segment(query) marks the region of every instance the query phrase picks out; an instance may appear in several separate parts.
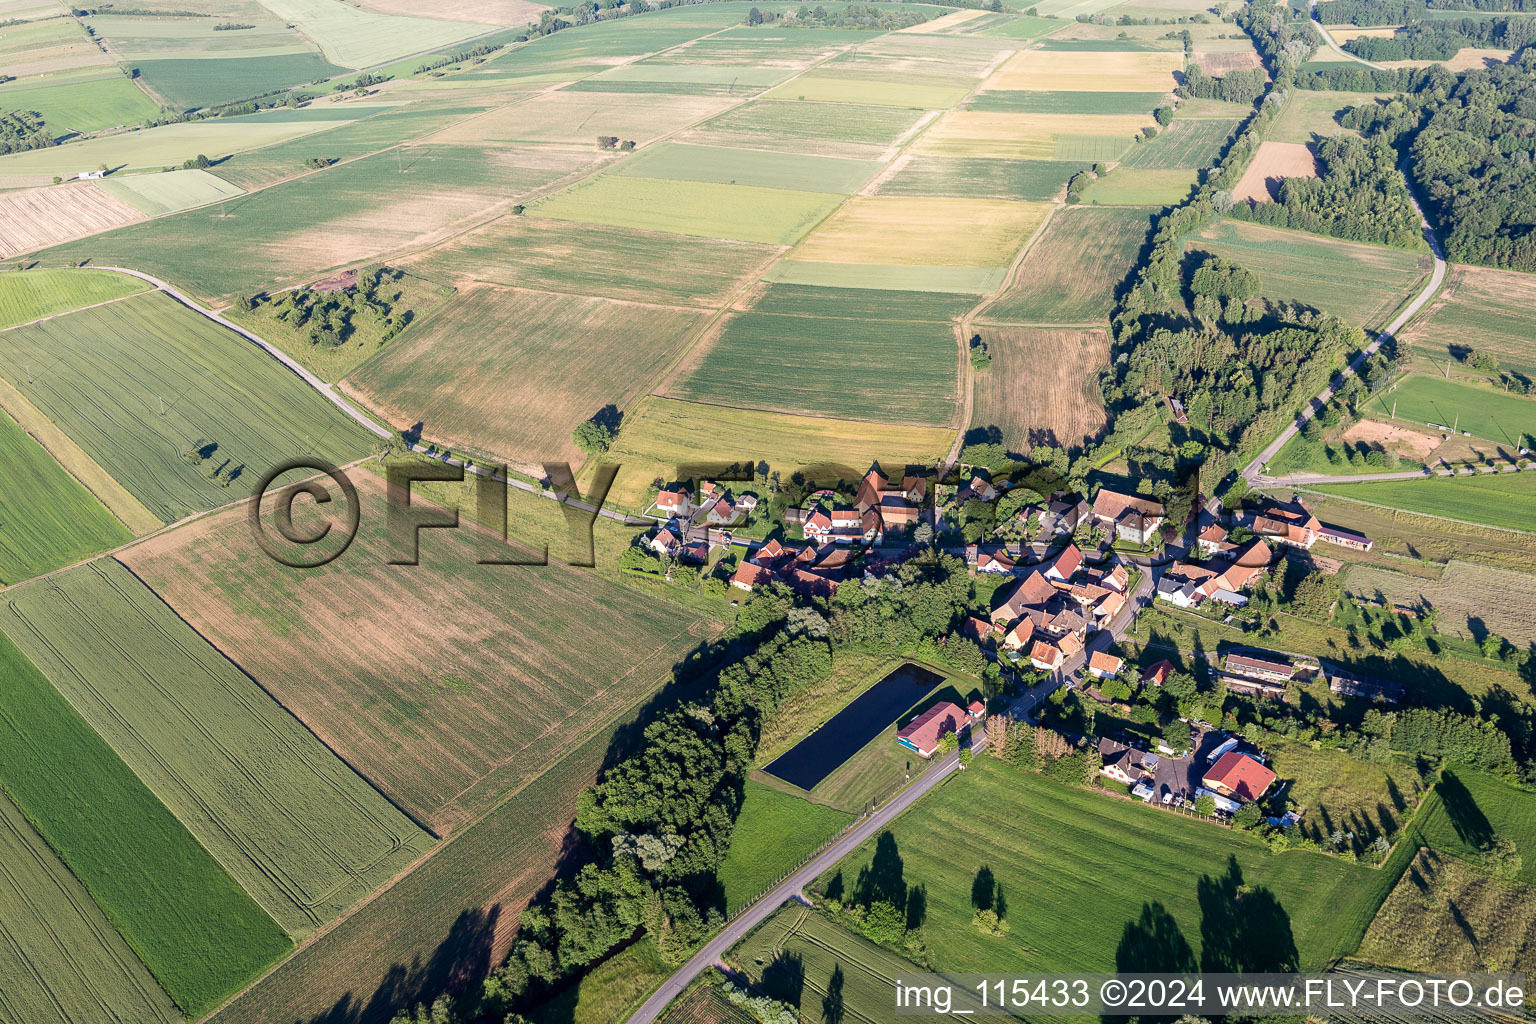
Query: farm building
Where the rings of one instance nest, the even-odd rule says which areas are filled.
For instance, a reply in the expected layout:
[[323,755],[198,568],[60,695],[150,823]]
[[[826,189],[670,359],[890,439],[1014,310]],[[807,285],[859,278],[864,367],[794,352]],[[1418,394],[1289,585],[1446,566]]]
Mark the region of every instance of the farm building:
[[1251,529],[1254,533],[1274,543],[1309,550],[1319,538],[1320,523],[1300,501],[1285,502],[1269,501],[1256,508],[1240,510],[1234,517],[1235,524]]
[[1273,771],[1248,755],[1229,750],[1202,777],[1202,784],[1217,794],[1246,801],[1257,801],[1274,781],[1276,776]]
[[1151,500],[1101,489],[1095,498],[1092,508],[1092,515],[1095,520],[1113,528],[1121,540],[1143,545],[1147,544],[1165,520],[1165,511],[1163,505]]
[[1287,659],[1278,655],[1268,656],[1260,654],[1229,654],[1225,660],[1226,672],[1242,677],[1270,682],[1285,683],[1295,678],[1297,668]]
[[1326,671],[1331,692],[1337,694],[1395,703],[1399,702],[1404,688],[1399,684],[1375,678],[1359,676],[1330,666]]
[[1255,697],[1283,699],[1286,693],[1286,684],[1265,679],[1256,679],[1238,675],[1222,674],[1218,676],[1229,692]]
[[934,705],[915,718],[904,728],[898,732],[897,742],[928,759],[936,752],[943,737],[950,733],[955,733],[968,722],[968,714],[952,702],[946,701]]
[[1361,551],[1370,551],[1373,546],[1373,541],[1365,535],[1339,527],[1324,524],[1318,532],[1318,537],[1325,542]]

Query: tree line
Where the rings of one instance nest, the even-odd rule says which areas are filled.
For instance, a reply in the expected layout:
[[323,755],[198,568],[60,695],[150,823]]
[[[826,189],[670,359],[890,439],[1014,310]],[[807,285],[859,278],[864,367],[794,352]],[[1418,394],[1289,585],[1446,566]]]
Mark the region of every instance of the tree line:
[[803,4],[795,11],[771,9],[765,12],[755,6],[750,9],[744,23],[753,26],[769,23],[787,27],[892,31],[921,24],[931,20],[928,14],[920,9],[891,4],[851,3],[831,12],[821,5],[809,9]]
[[0,113],[0,154],[7,154],[55,146],[56,142],[51,132],[47,129],[44,119],[34,111],[14,110]]
[[1536,25],[1529,18],[1462,18],[1413,22],[1389,37],[1360,36],[1347,41],[1343,46],[1347,51],[1370,61],[1427,60],[1448,60],[1464,47],[1477,47],[1520,50],[1536,39]]

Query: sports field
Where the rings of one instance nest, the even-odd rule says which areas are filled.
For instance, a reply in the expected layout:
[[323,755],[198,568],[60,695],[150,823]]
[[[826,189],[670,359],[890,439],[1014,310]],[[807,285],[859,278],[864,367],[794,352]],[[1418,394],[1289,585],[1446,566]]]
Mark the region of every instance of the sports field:
[[440,442],[469,445],[527,463],[581,460],[570,436],[574,427],[609,404],[626,409],[704,320],[703,312],[552,293],[486,287],[474,288],[426,324],[383,349],[349,379],[348,385],[403,429],[421,420],[429,436]]
[[1112,310],[1116,288],[1126,279],[1147,239],[1151,222],[1151,212],[1144,209],[1100,209],[1076,207],[1056,211],[1045,231],[1024,257],[1012,286],[982,311],[983,319],[1007,323],[1065,324],[1103,322]]
[[1041,443],[1056,447],[1077,447],[1103,428],[1106,419],[1097,383],[1098,371],[1109,363],[1110,343],[1108,334],[1102,329],[978,327],[992,360],[989,370],[974,377],[973,427],[998,426],[1011,450],[1027,450]]
[[[341,465],[370,451],[373,437],[263,351],[162,294],[154,292],[0,333],[0,370],[12,386],[65,431],[92,458],[164,522],[236,500],[273,464],[308,453]],[[191,462],[193,449],[207,454]]]
[[993,267],[1006,266],[1050,209],[1046,204],[951,198],[857,197],[837,210],[790,254],[794,260],[831,263]]
[[822,193],[709,182],[679,183],[667,180],[607,174],[591,178],[530,208],[531,215],[576,221],[782,245],[792,245],[840,203],[843,197]]
[[1402,335],[1415,353],[1441,369],[1469,350],[1494,356],[1502,368],[1536,377],[1536,350],[1530,342],[1536,335],[1536,275],[1459,265],[1453,267],[1446,285],[1428,309]]
[[626,413],[625,421],[608,459],[621,465],[611,493],[610,505],[637,509],[654,477],[673,478],[680,463],[766,461],[784,477],[800,468],[838,463],[862,474],[876,458],[894,465],[932,462],[947,452],[955,433],[936,427],[898,426],[735,409],[650,397]]
[[[1300,850],[1272,856],[1258,839],[1022,773],[982,755],[960,779],[929,794],[891,827],[907,885],[926,885],[926,937],[943,969],[953,971],[1053,971],[1114,970],[1119,946],[1138,928],[1145,904],[1155,902],[1172,918],[1153,937],[1165,951],[1179,933],[1197,958],[1204,950],[1208,970],[1222,968],[1220,945],[1233,941],[1231,917],[1242,917],[1255,934],[1238,956],[1260,962],[1267,952],[1283,964],[1285,949],[1303,969],[1316,969],[1353,950],[1396,876]],[[1004,893],[1011,936],[999,940],[973,927],[972,881],[985,866]],[[868,842],[837,867],[848,889],[869,864],[875,843]],[[1139,964],[1128,946],[1119,967],[1132,970]],[[1135,863],[1135,871],[1115,870],[1120,863]],[[1242,909],[1237,904],[1239,884],[1244,887]]]
[[662,392],[672,397],[716,404],[785,412],[899,423],[945,424],[954,416],[956,367],[959,355],[953,329],[948,323],[875,321],[775,315],[750,312],[732,316],[702,352],[690,353],[688,364]]
[[1427,254],[1333,239],[1237,221],[1220,221],[1189,237],[1186,247],[1224,257],[1259,274],[1263,294],[1272,300],[1299,302],[1338,316],[1369,329],[1382,325],[1414,292],[1432,265]]
[[[17,805],[175,1002],[190,1016],[202,1012],[292,948],[288,938],[193,836],[9,639],[0,634],[0,665],[6,684],[6,713],[0,717],[0,780],[9,799]],[[162,995],[143,989],[141,972],[123,961],[116,970],[105,964],[95,992],[74,989],[63,998],[108,997],[108,984],[145,1011],[142,1020],[166,1019]],[[7,912],[0,933],[16,928],[24,947],[43,937]],[[0,624],[9,632],[19,623],[13,605],[0,606]],[[71,1024],[94,1024],[103,1018],[87,1012]],[[54,966],[82,970],[82,960],[58,962]],[[0,883],[16,877],[8,859]],[[48,922],[61,934],[68,918]],[[35,974],[21,991],[28,994],[38,978]],[[85,905],[77,912],[88,917],[94,908]],[[12,947],[0,947],[1,964]],[[83,958],[89,946],[71,952]]]
[[104,180],[99,187],[106,192],[151,217],[229,199],[243,194],[244,190],[207,171],[198,169],[185,169],[153,174],[130,175]]
[[0,274],[0,330],[141,292],[151,287],[146,283],[126,275],[111,272],[84,270],[43,269]]
[[1010,90],[1105,92],[1169,92],[1175,85],[1175,73],[1183,71],[1184,61],[1181,53],[1059,50],[1031,50],[1018,53],[990,76],[982,87],[987,90]]
[[1437,516],[1508,529],[1536,533],[1536,474],[1509,474],[1319,485],[1315,489],[1332,495],[1430,516]]
[[1375,397],[1366,406],[1370,412],[1403,420],[1454,428],[1465,433],[1511,447],[1529,447],[1522,439],[1536,438],[1536,401],[1507,392],[1447,379],[1437,374],[1414,373]]
[[882,166],[877,161],[755,151],[719,147],[663,143],[624,160],[614,170],[615,174],[680,181],[700,181],[828,193],[850,194],[861,188]]

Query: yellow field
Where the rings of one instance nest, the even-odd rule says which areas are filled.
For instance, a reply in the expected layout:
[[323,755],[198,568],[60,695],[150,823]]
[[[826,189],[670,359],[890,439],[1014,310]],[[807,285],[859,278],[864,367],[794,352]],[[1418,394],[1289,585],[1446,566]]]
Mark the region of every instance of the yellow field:
[[607,461],[621,465],[607,504],[635,508],[643,505],[647,490],[656,477],[672,480],[679,465],[691,463],[765,461],[785,479],[797,469],[836,463],[861,472],[878,458],[889,471],[910,462],[932,464],[948,452],[955,432],[944,428],[892,425],[799,416],[712,406],[649,396],[628,413]]
[[1346,26],[1330,26],[1327,30],[1328,34],[1337,42],[1342,44],[1352,39],[1361,37],[1380,38],[1389,38],[1397,32],[1397,27],[1391,26],[1384,27],[1366,28]]
[[789,255],[791,259],[816,262],[929,266],[1006,266],[1047,214],[1050,204],[949,198],[884,197],[856,197],[830,217]]
[[0,194],[0,257],[38,249],[72,239],[86,236],[145,219],[139,211],[104,192],[92,182],[31,189]]
[[1175,84],[1174,73],[1182,70],[1185,61],[1181,52],[1021,51],[1004,64],[986,80],[982,89],[995,90],[1142,92],[1171,90]]
[[1089,115],[950,110],[913,146],[914,152],[950,156],[1016,159],[1056,160],[1060,137],[1068,135],[1113,136],[1131,139],[1144,127],[1154,123],[1150,115]]
[[1438,65],[1452,71],[1481,70],[1509,62],[1511,54],[1509,50],[1483,48],[1462,48],[1451,58],[1442,61],[1416,60],[1380,62],[1384,68],[1420,68]]

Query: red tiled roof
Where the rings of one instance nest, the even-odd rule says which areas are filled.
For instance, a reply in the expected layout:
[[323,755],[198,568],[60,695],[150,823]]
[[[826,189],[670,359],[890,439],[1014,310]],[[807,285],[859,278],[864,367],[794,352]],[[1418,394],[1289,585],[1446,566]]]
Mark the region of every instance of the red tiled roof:
[[1163,518],[1165,511],[1163,506],[1157,502],[1135,496],[1127,495],[1105,489],[1101,489],[1096,496],[1092,509],[1094,517],[1109,520],[1117,520],[1127,513],[1146,518]]
[[1151,666],[1143,674],[1140,681],[1144,684],[1149,683],[1161,686],[1175,670],[1175,666],[1170,661],[1165,659]]
[[952,702],[945,701],[937,704],[923,712],[898,733],[898,738],[909,742],[920,751],[933,751],[941,739],[946,733],[955,732],[966,719],[966,713]]
[[1123,659],[1104,652],[1095,651],[1089,659],[1089,668],[1111,674],[1119,673],[1124,664]]
[[1275,773],[1248,755],[1229,750],[1204,776],[1203,780],[1209,785],[1222,788],[1245,800],[1257,800],[1276,779]]

